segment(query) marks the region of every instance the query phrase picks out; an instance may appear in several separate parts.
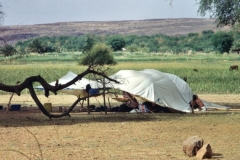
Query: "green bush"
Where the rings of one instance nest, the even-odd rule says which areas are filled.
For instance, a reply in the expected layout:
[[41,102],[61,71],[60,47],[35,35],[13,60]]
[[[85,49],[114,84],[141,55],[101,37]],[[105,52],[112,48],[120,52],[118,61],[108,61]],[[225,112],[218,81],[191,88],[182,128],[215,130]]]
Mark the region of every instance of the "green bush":
[[117,62],[115,61],[110,47],[102,43],[98,43],[94,45],[89,52],[84,53],[80,59],[79,64],[82,65],[91,65],[89,64],[98,65],[105,65],[116,64]]
[[212,39],[211,39],[213,46],[217,52],[218,51],[219,53],[223,53],[225,52],[229,53],[230,49],[232,46],[234,40],[232,36],[228,33],[227,33],[220,31],[218,32],[212,36]]
[[123,47],[124,49],[125,45],[125,39],[124,41],[123,37],[119,36],[114,36],[110,37],[107,41],[107,44],[110,45],[113,50],[116,51],[122,50]]

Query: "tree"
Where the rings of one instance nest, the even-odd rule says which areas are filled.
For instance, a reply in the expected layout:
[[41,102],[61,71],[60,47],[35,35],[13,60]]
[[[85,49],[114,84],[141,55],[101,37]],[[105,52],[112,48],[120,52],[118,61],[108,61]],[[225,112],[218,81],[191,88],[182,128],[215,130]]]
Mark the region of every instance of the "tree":
[[94,39],[89,35],[87,35],[83,48],[83,51],[81,52],[85,53],[89,52],[92,48],[94,44]]
[[[80,80],[85,76],[89,74],[99,75],[100,76],[107,79],[112,82],[119,83],[119,82],[115,80],[110,78],[103,72],[94,70],[94,67],[90,66],[86,70],[79,74],[73,79],[67,83],[65,84],[58,84],[58,79],[56,82],[55,86],[48,84],[46,80],[40,76],[33,76],[26,78],[23,82],[13,86],[14,85],[8,85],[0,83],[0,90],[7,92],[16,93],[19,97],[24,89],[28,89],[30,94],[32,98],[43,114],[50,118],[59,118],[65,116],[70,116],[70,113],[79,102],[83,101],[87,98],[86,97],[80,98],[82,97],[78,97],[78,98],[69,108],[66,112],[60,114],[56,114],[50,113],[46,110],[41,102],[37,96],[33,86],[34,82],[39,82],[43,87],[45,92],[45,96],[49,98],[50,92],[49,94],[50,91],[57,95],[57,91],[61,90],[68,87],[69,86]],[[90,94],[88,97],[92,97]]]
[[29,45],[28,46],[29,51],[31,52],[40,53],[38,54],[44,53],[44,47],[42,43],[39,39],[33,39]]
[[2,6],[0,2],[0,23],[3,19],[4,13],[2,10]]
[[[2,10],[2,6],[0,2],[0,24],[1,26],[1,22],[3,21],[4,12]],[[5,40],[1,37],[0,36],[0,41],[3,41],[5,45],[6,45],[6,44]]]
[[214,31],[212,30],[203,30],[202,33],[204,35],[210,35],[214,34]]
[[[59,118],[65,116],[70,116],[70,113],[74,108],[80,101],[84,101],[87,97],[82,98],[78,97],[78,98],[66,112],[59,114],[53,114],[48,112],[38,98],[33,86],[34,82],[38,82],[44,87],[45,93],[46,98],[50,95],[50,91],[54,93],[55,94],[57,94],[57,91],[61,90],[71,85],[80,80],[85,76],[88,74],[92,74],[102,76],[102,77],[107,79],[112,82],[119,83],[119,82],[115,80],[108,77],[104,72],[96,71],[95,71],[93,66],[90,65],[85,71],[80,74],[79,74],[72,80],[65,84],[58,84],[58,79],[56,82],[55,86],[49,85],[46,80],[41,77],[40,75],[38,76],[32,76],[25,79],[24,82],[20,83],[20,82],[13,86],[14,85],[8,85],[1,83],[0,84],[0,90],[7,92],[16,93],[19,97],[24,89],[28,89],[31,96],[43,114],[50,118]],[[14,47],[11,46],[6,44],[4,48],[11,51],[16,51]],[[40,45],[39,45],[38,41],[33,42],[37,47],[42,46]],[[2,15],[2,13],[0,9],[0,15]],[[88,95],[89,98],[92,95]],[[0,7],[1,9],[1,4],[0,3]]]
[[209,12],[212,18],[215,18],[217,22],[217,26],[224,26],[228,25],[233,26],[236,24],[240,22],[240,0],[199,0],[199,6],[198,13],[199,11],[200,15],[205,16],[207,12]]
[[96,43],[89,51],[89,52],[83,54],[83,55],[80,59],[79,64],[82,65],[91,65],[89,64],[96,65],[101,65],[99,66],[115,64],[118,63],[115,61],[110,47],[102,43]]
[[233,32],[233,39],[234,37],[233,47],[231,48],[238,49],[240,48],[240,32]]
[[133,52],[137,52],[139,48],[137,45],[137,44],[134,43],[132,44],[128,47],[127,48],[128,51],[132,53]]
[[196,37],[200,34],[197,33],[188,33],[188,37]]
[[0,48],[0,54],[3,54],[5,56],[11,56],[17,53],[17,50],[12,46],[7,44],[5,45],[3,46],[5,47]]
[[122,47],[123,49],[125,45],[125,41],[122,37],[118,36],[112,36],[114,37],[110,37],[108,40],[107,44],[111,46],[111,48],[115,51],[122,50]]
[[230,34],[220,31],[216,33],[212,36],[211,40],[215,50],[216,50],[221,53],[227,52],[228,54],[230,50],[230,49],[232,46],[234,40],[232,36]]

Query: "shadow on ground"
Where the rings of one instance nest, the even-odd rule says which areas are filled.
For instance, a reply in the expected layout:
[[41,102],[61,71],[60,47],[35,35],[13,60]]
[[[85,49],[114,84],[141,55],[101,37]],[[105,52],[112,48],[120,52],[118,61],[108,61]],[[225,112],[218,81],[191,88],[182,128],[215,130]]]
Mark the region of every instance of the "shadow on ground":
[[[37,110],[33,112],[25,111],[10,111],[8,112],[4,111],[0,111],[0,127],[15,127],[32,126],[36,126],[59,125],[71,125],[85,123],[98,123],[96,122],[104,123],[113,122],[111,123],[126,122],[137,122],[135,123],[150,121],[162,121],[179,120],[187,118],[207,116],[214,116],[231,114],[234,112],[226,111],[211,111],[201,112],[194,114],[171,113],[129,113],[119,112],[113,113],[115,112],[108,112],[106,115],[105,112],[92,112],[89,114],[86,112],[76,112],[70,113],[71,117],[67,117],[55,118],[51,120],[40,112],[41,111]],[[235,112],[233,113],[240,114],[240,112]],[[53,114],[59,114],[58,112]]]
[[216,159],[220,159],[224,158],[222,154],[218,153],[213,153],[212,158]]
[[139,113],[140,114],[120,113],[107,113],[109,114],[101,113],[92,113],[88,116],[87,112],[81,113],[70,113],[71,117],[66,117],[56,118],[51,120],[40,112],[36,113],[27,112],[15,111],[14,111],[6,113],[0,112],[0,126],[5,127],[12,127],[33,126],[58,125],[72,125],[82,123],[90,123],[103,122],[101,123],[110,122],[129,122],[134,121],[132,122],[153,121],[159,121],[173,119],[180,118],[182,114],[160,114],[162,113],[157,114],[153,114],[149,113],[145,114]]

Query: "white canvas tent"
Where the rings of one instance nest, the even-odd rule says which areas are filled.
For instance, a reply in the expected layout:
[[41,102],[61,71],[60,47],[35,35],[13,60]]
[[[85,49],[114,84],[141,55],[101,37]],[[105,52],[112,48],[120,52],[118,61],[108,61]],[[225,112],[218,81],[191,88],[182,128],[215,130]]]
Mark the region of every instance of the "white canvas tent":
[[[118,88],[118,89],[129,92],[137,97],[138,101],[142,102],[147,101],[153,102],[157,104],[175,109],[180,111],[187,112],[191,112],[191,109],[189,103],[192,99],[193,92],[187,83],[183,80],[177,76],[169,73],[160,72],[160,71],[152,69],[145,69],[141,71],[127,70],[122,70],[109,77],[119,80],[120,84],[113,84],[114,88]],[[202,100],[204,104],[207,109],[227,110],[231,107],[224,106],[209,102],[205,100]]]
[[182,96],[187,102],[192,99],[192,96],[193,94],[191,89],[187,83],[179,77],[175,75],[168,73],[161,72],[157,70],[151,69],[146,69],[142,71],[158,75],[163,74],[164,74],[169,78],[170,78],[177,88],[179,92],[180,92]]
[[157,104],[175,109],[181,111],[186,112],[190,112],[191,110],[189,103],[191,100],[193,94],[191,88],[187,84],[187,83],[182,80],[178,77],[174,75],[161,72],[151,69],[147,69],[142,71],[128,70],[122,70],[111,76],[110,77],[117,80],[122,83],[118,84],[112,84],[114,88],[120,89],[120,90],[128,92],[138,97],[138,101],[142,102],[147,101],[153,102]]

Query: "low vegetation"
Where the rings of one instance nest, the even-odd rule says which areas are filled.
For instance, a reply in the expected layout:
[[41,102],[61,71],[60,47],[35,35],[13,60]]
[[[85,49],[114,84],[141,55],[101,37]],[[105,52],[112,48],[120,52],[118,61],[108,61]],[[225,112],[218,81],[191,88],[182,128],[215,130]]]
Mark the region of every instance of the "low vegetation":
[[[110,75],[120,70],[127,69],[141,70],[147,68],[152,68],[160,71],[174,74],[180,77],[180,78],[187,77],[187,82],[195,93],[227,94],[240,93],[240,88],[237,87],[240,81],[239,76],[239,71],[235,70],[229,70],[230,65],[238,65],[240,59],[238,54],[226,54],[222,55],[210,54],[197,54],[193,55],[181,54],[177,55],[157,54],[152,54],[149,56],[141,53],[137,53],[115,52],[115,58],[118,63],[117,65],[111,67],[111,70],[106,74]],[[1,74],[0,81],[2,83],[14,85],[18,81],[22,81],[29,76],[40,75],[49,82],[54,81],[64,75],[69,71],[80,73],[87,68],[84,66],[78,66],[77,61],[69,60],[79,53],[67,53],[62,57],[58,57],[51,54],[42,56],[32,55],[23,59],[14,61],[10,63],[8,62],[2,62],[0,73]],[[46,61],[42,66],[44,60]],[[3,91],[1,94],[5,94]]]
[[188,33],[188,35],[170,36],[162,34],[144,35],[90,35],[88,34],[76,36],[66,36],[50,37],[46,36],[32,39],[30,40],[17,42],[14,46],[5,45],[0,48],[0,54],[6,56],[23,55],[29,55],[29,53],[36,53],[40,54],[49,53],[55,52],[55,54],[59,54],[65,52],[83,52],[86,48],[86,44],[89,43],[89,37],[91,37],[91,45],[98,43],[105,44],[112,48],[113,51],[120,51],[123,49],[128,51],[132,53],[137,52],[150,54],[151,53],[170,53],[174,54],[187,53],[191,52],[195,53],[199,52],[204,53],[227,53],[232,52],[233,49],[237,49],[240,47],[239,43],[239,39],[240,35],[239,31],[234,30],[227,32],[220,31],[216,32],[209,30],[205,30],[200,33]]

